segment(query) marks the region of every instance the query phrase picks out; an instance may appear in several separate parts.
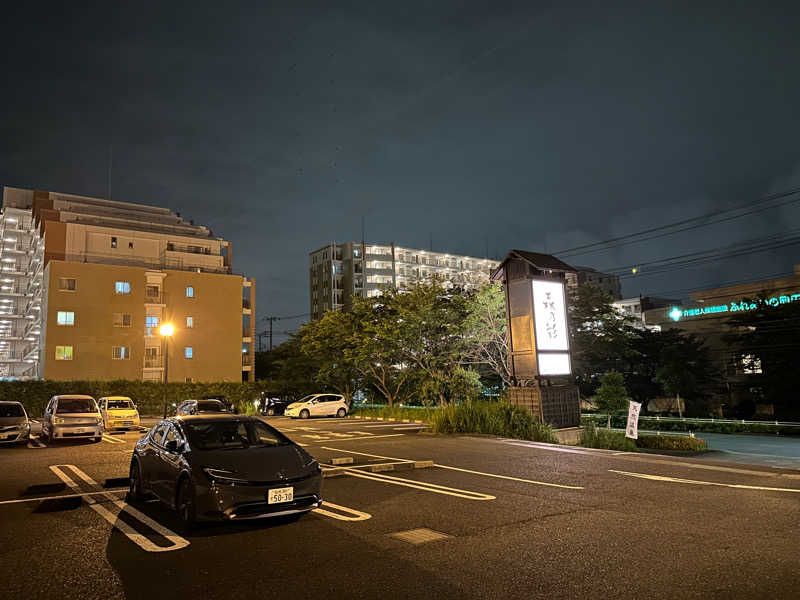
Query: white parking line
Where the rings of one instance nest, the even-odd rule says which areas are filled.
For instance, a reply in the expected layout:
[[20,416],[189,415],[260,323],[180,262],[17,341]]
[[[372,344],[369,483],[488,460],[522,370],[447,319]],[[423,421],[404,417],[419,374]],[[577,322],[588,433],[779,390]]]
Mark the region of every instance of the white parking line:
[[29,448],[41,448],[48,447],[44,443],[37,438],[31,437],[30,436],[27,446]]
[[[583,490],[583,486],[574,486],[540,481],[478,471],[434,463],[434,467],[464,472],[484,476],[515,481],[537,485],[566,489]],[[413,462],[407,459],[377,455],[341,449],[326,447],[322,449],[351,453],[376,458],[389,460]]]
[[369,480],[412,488],[435,493],[443,494],[470,500],[493,500],[497,498],[491,495],[434,484],[375,473],[365,473],[356,469],[341,467],[346,475]]
[[[92,496],[86,496],[85,500],[90,507],[112,525],[118,529],[145,551],[152,552],[163,552],[181,549],[189,545],[189,541],[176,534],[144,514],[114,496],[110,492],[105,492],[106,498],[118,507],[171,542],[171,546],[158,546],[152,542],[145,536],[139,533],[115,514],[96,502]],[[65,483],[76,492],[80,491],[79,487],[62,469],[69,468],[86,483],[94,487],[100,487],[94,480],[74,465],[54,465],[49,468]]]
[[125,441],[121,439],[117,439],[114,437],[104,433],[102,436],[102,441],[104,441],[110,443],[124,444],[126,442]]
[[610,469],[609,472],[620,474],[633,477],[657,481],[698,485],[724,487],[738,489],[742,489],[762,491],[772,491],[794,493],[800,493],[800,488],[781,488],[761,486],[755,486],[739,484],[731,484],[716,482],[711,482],[678,478],[631,472]]
[[[314,509],[312,512],[339,520],[346,521],[360,521],[370,519],[372,515],[368,513],[363,512],[350,508],[342,506],[325,501],[323,504],[323,508]],[[345,514],[339,514],[326,510],[326,508],[332,508]]]
[[21,503],[34,502],[39,502],[49,500],[55,500],[67,498],[84,497],[114,493],[127,492],[129,488],[125,487],[126,488],[113,488],[102,491],[70,494],[66,494],[49,496],[26,498],[0,501],[0,505]]

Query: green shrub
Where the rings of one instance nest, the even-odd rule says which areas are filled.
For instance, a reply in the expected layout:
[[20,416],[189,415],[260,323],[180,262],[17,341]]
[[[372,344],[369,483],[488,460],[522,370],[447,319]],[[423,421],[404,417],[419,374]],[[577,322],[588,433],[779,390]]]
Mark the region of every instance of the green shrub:
[[625,451],[636,452],[637,448],[636,443],[632,439],[625,437],[624,433],[596,427],[593,423],[587,423],[584,427],[581,445],[584,447]]
[[519,439],[553,443],[557,442],[551,427],[536,420],[531,413],[522,408],[513,406],[505,402],[490,401],[443,407],[431,411],[429,423],[432,431],[436,433],[448,433],[452,434],[473,433],[486,434]]
[[648,449],[686,451],[700,452],[708,449],[706,441],[700,438],[684,436],[652,435],[641,435],[637,441],[637,447]]
[[[118,395],[132,397],[141,415],[159,415],[163,413],[164,383],[125,380],[115,381],[67,381],[33,380],[23,381],[0,382],[0,400],[18,401],[22,403],[31,417],[41,417],[47,403],[52,396],[60,394],[86,394],[98,399],[105,396]],[[261,391],[268,391],[268,382],[253,382],[187,383],[172,382],[167,385],[168,412],[174,411],[173,405],[185,400],[210,395],[224,395],[235,405],[240,412],[246,412],[248,406],[253,406],[253,401],[259,398]]]
[[[800,436],[800,427],[783,425],[777,426],[773,423],[766,422],[762,423],[723,422],[707,421],[697,421],[690,419],[682,420],[663,420],[648,416],[641,416],[639,423],[639,428],[648,430],[668,432],[670,431],[720,433],[730,434],[735,433],[755,433],[789,435]],[[591,415],[582,415],[581,419],[583,424],[590,423],[597,425],[606,425],[606,415]],[[611,416],[612,427],[625,429],[627,420],[627,412]]]

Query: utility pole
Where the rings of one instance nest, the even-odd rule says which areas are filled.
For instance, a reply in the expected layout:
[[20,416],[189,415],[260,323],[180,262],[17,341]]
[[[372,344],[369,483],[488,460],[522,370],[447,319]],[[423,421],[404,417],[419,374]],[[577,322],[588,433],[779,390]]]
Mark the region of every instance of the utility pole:
[[281,319],[280,317],[265,317],[264,319],[269,322],[269,328],[268,332],[269,340],[269,351],[272,351],[273,347],[273,326],[274,322]]

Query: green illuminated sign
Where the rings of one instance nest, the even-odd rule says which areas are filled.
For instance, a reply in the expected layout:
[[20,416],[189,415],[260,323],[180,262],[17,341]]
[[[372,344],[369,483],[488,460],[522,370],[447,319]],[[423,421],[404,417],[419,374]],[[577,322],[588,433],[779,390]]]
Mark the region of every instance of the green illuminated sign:
[[[684,309],[677,307],[672,307],[668,314],[671,319],[676,322],[684,318],[699,316],[716,313],[737,312],[755,310],[758,306],[757,302],[742,301],[738,302],[732,302],[728,304],[701,307],[697,308]],[[795,293],[790,295],[781,295],[772,297],[764,301],[765,305],[773,307],[794,302],[800,300],[800,293]]]

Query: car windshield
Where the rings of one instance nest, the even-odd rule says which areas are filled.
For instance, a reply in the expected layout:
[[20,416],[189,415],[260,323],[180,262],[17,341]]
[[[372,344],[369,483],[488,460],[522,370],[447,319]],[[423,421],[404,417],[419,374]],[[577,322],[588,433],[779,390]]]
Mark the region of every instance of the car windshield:
[[202,422],[184,422],[183,424],[191,448],[199,450],[238,449],[256,447],[266,447],[286,445],[291,443],[286,437],[267,425],[258,421],[204,421]]
[[223,404],[216,400],[202,400],[197,402],[197,410],[205,412],[225,412],[225,408]]
[[21,405],[17,404],[0,404],[0,418],[11,417],[23,417],[24,413]]
[[56,413],[95,413],[97,410],[94,400],[90,399],[72,398],[59,398]]
[[297,402],[303,403],[307,402],[315,398],[316,396],[312,394],[302,398]]
[[108,409],[132,409],[133,407],[131,400],[108,400],[107,405]]

